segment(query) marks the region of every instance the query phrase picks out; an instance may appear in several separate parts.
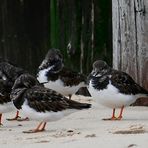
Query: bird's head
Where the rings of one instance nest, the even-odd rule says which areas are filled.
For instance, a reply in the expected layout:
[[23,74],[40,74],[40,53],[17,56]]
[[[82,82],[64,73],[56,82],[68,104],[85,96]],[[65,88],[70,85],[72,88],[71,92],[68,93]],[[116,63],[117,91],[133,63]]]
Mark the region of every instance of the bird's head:
[[17,79],[16,79],[12,88],[12,90],[20,88],[30,88],[36,85],[37,83],[38,85],[38,82],[36,78],[31,75],[27,73],[25,74],[20,75]]
[[100,77],[105,74],[109,71],[110,71],[111,67],[109,67],[109,66],[106,62],[101,60],[98,60],[94,62],[93,65],[93,69],[91,73],[91,75],[96,77]]
[[39,70],[49,69],[50,70],[56,73],[56,72],[60,71],[63,67],[63,57],[60,51],[61,50],[55,49],[50,49],[46,55],[44,60],[42,62],[40,66],[39,65]]
[[36,85],[39,84],[39,83],[36,78],[31,75],[27,73],[25,74],[20,75],[17,79],[16,79],[12,88],[12,90],[10,94],[10,98],[13,100],[15,100],[19,98],[21,98],[21,97],[27,89],[31,88]]

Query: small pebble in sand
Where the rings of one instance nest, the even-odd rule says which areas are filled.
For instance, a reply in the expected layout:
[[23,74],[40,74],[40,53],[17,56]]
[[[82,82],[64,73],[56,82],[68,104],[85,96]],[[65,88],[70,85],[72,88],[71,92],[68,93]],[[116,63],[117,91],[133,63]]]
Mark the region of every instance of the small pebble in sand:
[[129,148],[137,146],[136,144],[131,144],[127,147]]
[[96,134],[89,134],[91,135],[86,135],[85,138],[94,137],[96,137]]
[[22,124],[18,124],[18,126],[22,126]]

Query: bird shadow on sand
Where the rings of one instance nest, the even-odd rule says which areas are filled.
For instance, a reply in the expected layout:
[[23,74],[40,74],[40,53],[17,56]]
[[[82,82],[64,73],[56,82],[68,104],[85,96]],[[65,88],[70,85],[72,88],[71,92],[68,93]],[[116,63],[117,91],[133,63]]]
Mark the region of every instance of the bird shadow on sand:
[[124,118],[120,121],[138,121],[136,122],[141,121],[139,122],[144,121],[148,121],[148,117],[142,117],[138,118]]

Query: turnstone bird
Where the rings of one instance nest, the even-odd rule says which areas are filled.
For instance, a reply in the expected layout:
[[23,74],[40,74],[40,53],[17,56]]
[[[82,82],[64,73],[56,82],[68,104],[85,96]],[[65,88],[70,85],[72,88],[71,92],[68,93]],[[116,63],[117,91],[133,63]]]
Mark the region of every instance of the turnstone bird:
[[74,94],[82,87],[86,87],[86,80],[85,76],[81,74],[70,70],[64,67],[62,54],[61,53],[58,49],[50,49],[38,69],[38,71],[37,78],[40,83],[44,83],[44,87],[52,89],[60,93],[65,96],[69,96],[70,100],[73,93]]
[[[93,69],[91,73],[88,78],[89,82],[89,84],[88,89],[91,95],[96,101],[97,102],[105,106],[109,107],[113,109],[113,113],[111,118],[107,119],[110,120],[120,120],[122,117],[123,110],[125,106],[128,106],[136,101],[137,98],[141,97],[148,96],[148,91],[143,88],[136,83],[135,82],[129,75],[124,72],[115,70],[108,66],[106,62],[100,60],[93,62]],[[118,108],[122,108],[118,117],[115,117],[115,109]]]
[[92,106],[89,104],[85,103],[81,103],[71,100],[68,99],[62,95],[53,90],[46,88],[41,84],[38,83],[36,78],[28,74],[24,74],[17,78],[12,89],[11,95],[10,96],[16,108],[20,110],[20,109],[31,119],[41,121],[41,122],[37,127],[36,129],[25,131],[25,133],[31,133],[44,131],[46,123],[46,122],[59,120],[60,119],[76,111],[83,109],[89,108]]
[[[10,99],[10,93],[15,80],[17,80],[15,79],[21,75],[22,74],[27,72],[21,68],[20,68],[16,66],[10,62],[1,58],[0,59],[0,78],[1,84],[0,93],[2,94],[1,97],[1,108],[0,113],[6,112],[2,110],[4,109],[5,111],[6,109],[3,108],[7,108],[10,112],[11,110],[14,106]],[[21,117],[19,117],[19,113],[17,110],[16,116],[14,118],[10,119],[7,120],[16,120]],[[6,99],[8,104],[9,102],[9,106],[4,103],[6,103]],[[10,106],[11,103],[12,106]],[[27,119],[26,117],[25,119]]]
[[2,125],[2,113],[10,112],[11,111],[15,109],[15,108],[10,98],[10,93],[11,89],[10,91],[8,86],[7,88],[7,82],[4,80],[0,79],[0,125]]

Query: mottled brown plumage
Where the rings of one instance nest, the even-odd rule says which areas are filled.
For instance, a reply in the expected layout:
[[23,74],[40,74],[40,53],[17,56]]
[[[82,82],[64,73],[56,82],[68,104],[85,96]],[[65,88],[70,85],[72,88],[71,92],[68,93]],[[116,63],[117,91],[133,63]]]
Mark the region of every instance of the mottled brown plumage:
[[100,90],[106,89],[109,83],[110,83],[118,89],[120,93],[127,94],[134,94],[132,95],[141,94],[148,94],[148,91],[146,90],[134,81],[131,76],[130,77],[127,73],[120,71],[116,70],[110,67],[103,61],[95,61],[93,65],[93,70],[91,74],[89,76],[88,81],[90,81],[91,79],[94,88]]
[[27,114],[29,118],[37,120],[40,120],[41,122],[37,127],[36,129],[25,131],[25,133],[31,133],[44,131],[45,127],[47,121],[55,121],[60,119],[65,116],[74,112],[78,110],[89,108],[91,107],[91,105],[86,103],[81,103],[74,101],[68,99],[62,95],[58,93],[53,90],[46,88],[39,84],[34,77],[28,74],[23,74],[25,75],[21,75],[18,79],[17,78],[14,84],[13,89],[10,96],[13,101],[14,104],[17,109],[22,109],[23,112]]
[[64,84],[64,86],[74,86],[79,85],[80,82],[85,82],[86,84],[86,77],[82,74],[75,72],[65,67],[64,67],[57,73],[51,73],[50,71],[47,73],[47,77],[49,81],[54,81],[58,79],[62,80]]
[[13,99],[14,105],[15,105],[17,109],[21,109],[22,106],[26,99],[28,103],[28,106],[34,109],[38,112],[52,111],[55,112],[64,110],[69,109],[78,109],[89,108],[90,106],[90,104],[81,103],[67,99],[67,98],[53,90],[46,88],[39,84],[38,83],[34,77],[28,74],[23,74],[25,75],[21,75],[16,81],[13,87],[13,89],[11,93],[11,98]]
[[4,80],[0,80],[0,104],[3,104],[11,101],[10,96],[10,91],[8,87],[7,88],[7,84]]
[[[124,72],[116,70],[110,67],[109,66],[105,61],[98,60],[93,63],[93,69],[91,73],[88,78],[89,84],[89,88],[88,88],[90,93],[95,100],[97,102],[105,106],[109,107],[113,109],[113,112],[112,117],[107,119],[108,120],[121,120],[124,107],[127,106],[128,106],[133,103],[140,97],[144,97],[148,96],[148,91],[146,90],[134,81],[129,75]],[[121,108],[120,113],[118,117],[115,117],[115,109],[117,108]]]
[[112,85],[113,85],[120,90],[118,91],[125,94],[134,94],[132,95],[141,94],[148,94],[148,91],[146,90],[138,84],[132,79],[132,77],[125,73],[120,71],[112,70],[111,75],[112,75],[110,79],[112,83]]
[[[86,77],[82,74],[75,72],[65,67],[63,63],[63,58],[60,51],[57,49],[50,49],[45,58],[39,67],[37,77],[40,83],[44,83],[44,86],[48,88],[53,89],[58,92],[66,96],[69,96],[71,99],[71,95],[75,93],[82,87],[86,87]],[[54,87],[53,85],[54,83]]]
[[[0,59],[0,94],[3,94],[1,95],[0,96],[0,104],[4,104],[5,106],[7,105],[3,103],[9,103],[9,105],[11,101],[10,97],[10,93],[12,89],[12,87],[14,83],[14,81],[22,74],[27,72],[21,68],[18,67],[14,64],[7,60],[5,60],[1,58]],[[16,115],[14,118],[10,119],[7,120],[17,120],[15,119],[19,118],[18,113],[18,111]],[[0,111],[3,112],[3,110]]]

